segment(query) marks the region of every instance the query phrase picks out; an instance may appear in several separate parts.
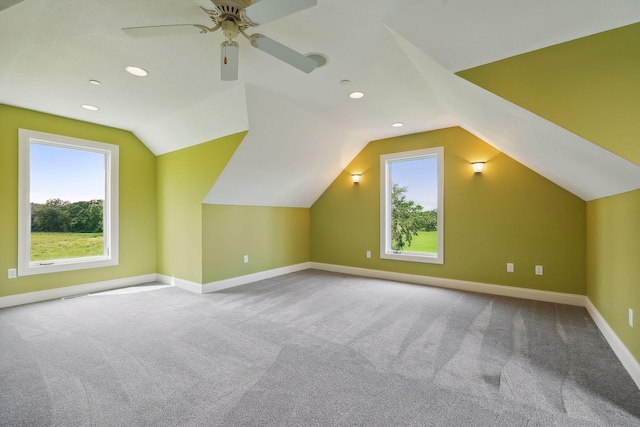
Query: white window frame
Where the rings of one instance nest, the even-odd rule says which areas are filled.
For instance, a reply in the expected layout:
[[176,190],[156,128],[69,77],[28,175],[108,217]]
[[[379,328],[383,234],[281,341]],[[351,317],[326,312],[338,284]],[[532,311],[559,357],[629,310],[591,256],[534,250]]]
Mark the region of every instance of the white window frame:
[[[118,252],[119,172],[119,147],[115,145],[23,129],[19,129],[19,143],[18,234],[18,276],[24,276],[118,265]],[[105,155],[105,199],[103,203],[103,225],[104,247],[103,255],[87,257],[31,262],[30,256],[31,238],[30,163],[30,148],[32,143],[70,149],[75,149],[98,153]]]
[[[388,154],[380,156],[380,187],[381,191],[380,198],[380,258],[385,259],[440,264],[444,264],[444,147],[439,147]],[[437,201],[438,205],[437,212],[437,238],[438,252],[433,254],[404,251],[400,253],[394,252],[391,248],[391,195],[392,185],[390,173],[390,164],[395,161],[428,158],[437,158]]]

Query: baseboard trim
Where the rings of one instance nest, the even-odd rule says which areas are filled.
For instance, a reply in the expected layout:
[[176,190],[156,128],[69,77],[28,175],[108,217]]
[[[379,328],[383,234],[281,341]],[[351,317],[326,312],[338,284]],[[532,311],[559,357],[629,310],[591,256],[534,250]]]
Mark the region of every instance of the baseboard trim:
[[314,269],[352,275],[467,291],[585,307],[599,329],[617,356],[636,384],[640,389],[640,364],[616,334],[587,296],[483,283],[401,273],[313,262],[306,262],[298,264],[204,284],[159,274],[150,274],[39,291],[0,297],[0,308],[4,308],[77,295],[104,291],[155,282],[171,285],[198,294],[209,293],[290,273],[310,269]]
[[202,294],[202,285],[198,283],[183,279],[175,277],[165,275],[161,274],[156,274],[156,280],[157,282],[177,287],[190,292],[197,294]]
[[156,274],[143,275],[92,283],[63,287],[40,291],[30,292],[8,296],[0,297],[0,308],[15,306],[43,301],[83,294],[99,292],[114,289],[154,282],[156,281]]
[[311,263],[308,262],[288,266],[259,272],[251,274],[213,282],[210,282],[202,285],[202,293],[209,293],[229,288],[246,284],[279,276],[290,273],[306,270],[311,268]]
[[599,329],[620,361],[640,389],[640,364],[609,325],[587,296],[579,295],[490,284],[400,273],[321,263],[311,262],[311,268],[321,270],[345,274],[418,284],[452,289],[533,300],[585,307]]
[[640,389],[640,364],[620,339],[597,309],[590,299],[587,298],[585,307],[601,332],[611,347],[638,387]]
[[459,280],[386,271],[312,262],[310,267],[315,269],[359,276],[439,287],[451,289],[505,296],[539,301],[557,303],[584,307],[586,303],[586,296],[580,295],[539,290]]
[[266,279],[294,272],[305,270],[311,268],[311,262],[306,262],[299,264],[273,269],[236,277],[202,284],[179,278],[158,274],[156,276],[158,282],[170,285],[198,294],[202,294],[209,293]]

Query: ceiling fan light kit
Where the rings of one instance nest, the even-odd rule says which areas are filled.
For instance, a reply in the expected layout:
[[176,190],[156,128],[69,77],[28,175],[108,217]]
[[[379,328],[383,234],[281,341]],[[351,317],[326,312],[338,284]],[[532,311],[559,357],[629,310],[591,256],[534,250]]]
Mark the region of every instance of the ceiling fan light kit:
[[161,36],[199,33],[204,34],[221,30],[226,40],[221,45],[220,65],[221,69],[221,80],[226,81],[238,80],[239,44],[233,40],[240,34],[249,40],[252,46],[306,73],[310,73],[316,68],[323,65],[318,60],[300,53],[262,34],[247,34],[246,30],[308,8],[316,5],[318,0],[193,0],[195,4],[201,7],[215,24],[212,28],[196,24],[168,25],[158,26],[123,28],[124,32],[133,37]]
[[221,45],[221,80],[226,81],[233,81],[238,79],[238,67],[239,47],[238,43],[226,40]]

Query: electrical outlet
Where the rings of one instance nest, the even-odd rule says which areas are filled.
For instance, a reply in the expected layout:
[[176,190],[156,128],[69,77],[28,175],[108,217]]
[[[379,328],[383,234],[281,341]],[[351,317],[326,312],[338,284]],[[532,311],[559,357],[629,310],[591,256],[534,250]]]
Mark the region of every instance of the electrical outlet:
[[248,263],[249,261],[249,257],[248,255],[244,255],[244,263]]
[[8,269],[8,279],[13,279],[17,278],[17,270],[14,268],[10,268],[12,269]]
[[543,275],[543,266],[539,265],[536,265],[535,268],[535,274],[538,275]]
[[366,251],[366,258],[371,258],[371,251]]
[[633,309],[629,308],[629,326],[632,327],[633,327],[634,320],[633,317]]
[[512,273],[514,272],[514,263],[507,263],[507,272]]

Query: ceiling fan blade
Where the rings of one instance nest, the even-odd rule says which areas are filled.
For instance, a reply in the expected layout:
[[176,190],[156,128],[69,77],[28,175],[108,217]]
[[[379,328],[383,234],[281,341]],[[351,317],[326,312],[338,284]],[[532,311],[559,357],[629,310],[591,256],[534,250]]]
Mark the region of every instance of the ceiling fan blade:
[[157,36],[176,35],[191,34],[206,33],[210,31],[206,26],[193,24],[180,24],[178,25],[148,26],[142,27],[137,27],[123,28],[122,31],[133,37],[150,37]]
[[24,0],[0,0],[0,11],[1,11],[17,4],[23,1]]
[[214,10],[216,6],[209,0],[192,0],[194,3],[204,9],[209,10]]
[[309,73],[317,67],[317,62],[270,38],[260,34],[255,34],[251,36],[251,41],[252,45],[260,50],[273,56],[306,73]]
[[317,0],[262,0],[245,8],[245,16],[252,22],[256,24],[263,24],[311,7],[317,5]]
[[226,81],[234,81],[238,79],[238,67],[239,47],[238,43],[226,41],[221,44],[221,54],[220,58],[221,70],[221,80]]

